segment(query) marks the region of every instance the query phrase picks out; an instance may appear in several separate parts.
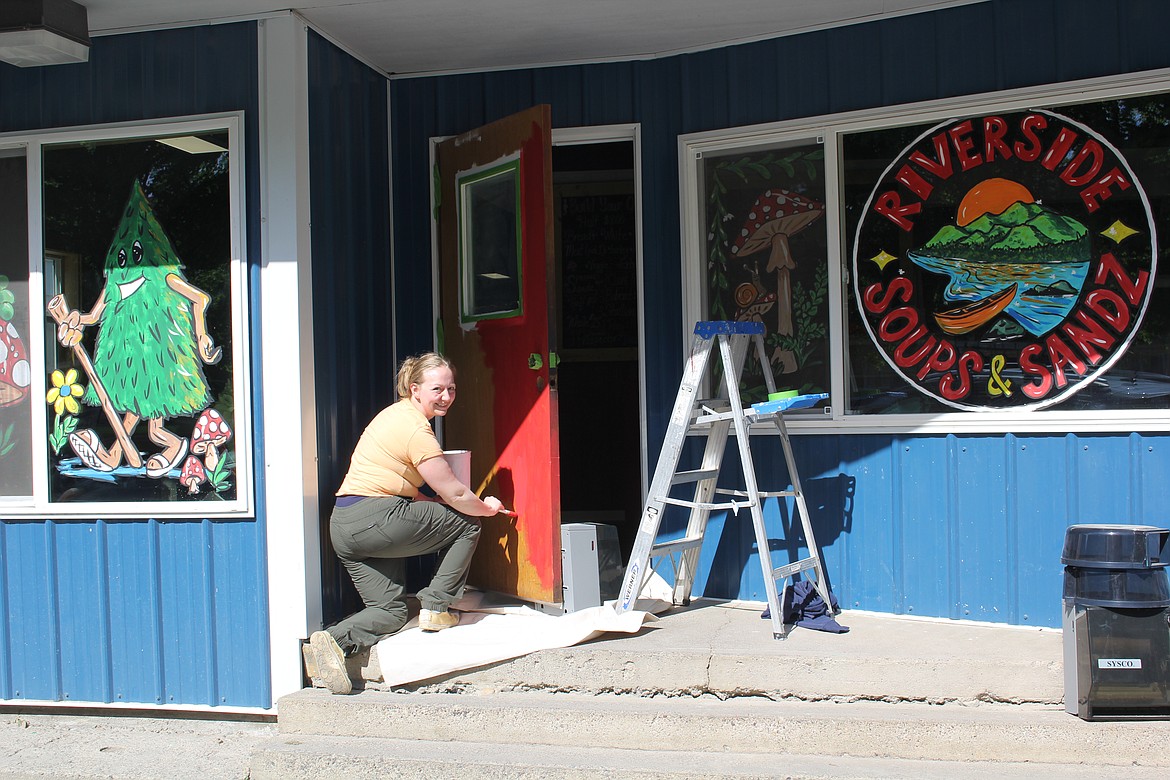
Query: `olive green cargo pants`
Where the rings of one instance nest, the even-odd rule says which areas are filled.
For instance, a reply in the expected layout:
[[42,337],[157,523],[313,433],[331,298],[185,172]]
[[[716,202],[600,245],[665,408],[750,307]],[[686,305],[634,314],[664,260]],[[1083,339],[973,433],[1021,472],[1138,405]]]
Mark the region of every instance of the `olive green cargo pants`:
[[422,608],[441,612],[462,595],[480,531],[478,523],[442,504],[396,497],[369,497],[348,506],[335,506],[330,523],[330,536],[334,549],[354,582],[365,608],[327,629],[345,653],[351,655],[375,644],[382,638],[401,629],[409,619],[406,595],[406,558],[440,552],[437,568],[431,582],[416,593]]

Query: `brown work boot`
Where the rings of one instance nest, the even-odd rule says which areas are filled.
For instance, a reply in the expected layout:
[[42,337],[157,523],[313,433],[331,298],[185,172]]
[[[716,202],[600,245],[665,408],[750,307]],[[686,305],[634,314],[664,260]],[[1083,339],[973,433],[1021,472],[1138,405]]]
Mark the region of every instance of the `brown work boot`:
[[352,682],[347,672],[344,653],[331,635],[326,631],[316,631],[310,637],[310,645],[314,654],[319,678],[333,694],[348,694],[352,692]]
[[426,609],[421,609],[419,617],[419,625],[423,632],[437,632],[456,625],[459,623],[459,618],[451,613],[447,610],[439,611],[434,611]]

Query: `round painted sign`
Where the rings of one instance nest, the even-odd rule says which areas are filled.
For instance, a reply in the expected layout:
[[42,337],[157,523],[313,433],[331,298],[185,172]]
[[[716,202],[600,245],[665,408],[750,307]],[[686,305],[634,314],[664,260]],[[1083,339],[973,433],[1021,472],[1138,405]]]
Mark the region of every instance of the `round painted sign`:
[[1115,147],[1088,127],[1049,111],[1031,110],[949,120],[926,131],[889,164],[870,196],[858,226],[852,261],[855,296],[871,339],[894,370],[918,390],[951,407],[968,410],[1035,409],[1051,406],[1091,383],[1121,357],[1139,327],[1150,298],[1156,267],[1156,235],[1148,199],[1130,166]]

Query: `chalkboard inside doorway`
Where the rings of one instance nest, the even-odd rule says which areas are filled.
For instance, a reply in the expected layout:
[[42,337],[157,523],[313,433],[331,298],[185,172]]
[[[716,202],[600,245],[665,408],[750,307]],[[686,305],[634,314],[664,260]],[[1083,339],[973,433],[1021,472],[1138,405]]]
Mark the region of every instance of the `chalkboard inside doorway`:
[[632,181],[592,181],[557,185],[555,189],[556,215],[558,226],[557,257],[560,280],[559,321],[559,345],[562,351],[583,350],[627,350],[637,348],[637,297],[635,203]]

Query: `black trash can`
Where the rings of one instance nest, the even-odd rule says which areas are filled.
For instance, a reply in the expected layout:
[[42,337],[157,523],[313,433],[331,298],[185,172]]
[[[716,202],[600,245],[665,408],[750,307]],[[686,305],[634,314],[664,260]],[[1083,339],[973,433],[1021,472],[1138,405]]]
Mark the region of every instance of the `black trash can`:
[[1170,581],[1167,576],[1170,530],[1148,526],[1102,525],[1073,525],[1067,529],[1062,560],[1065,565],[1063,591],[1063,637],[1066,710],[1086,720],[1170,718]]

